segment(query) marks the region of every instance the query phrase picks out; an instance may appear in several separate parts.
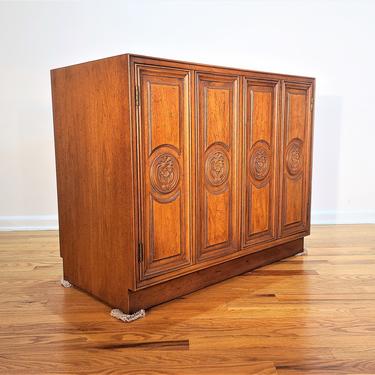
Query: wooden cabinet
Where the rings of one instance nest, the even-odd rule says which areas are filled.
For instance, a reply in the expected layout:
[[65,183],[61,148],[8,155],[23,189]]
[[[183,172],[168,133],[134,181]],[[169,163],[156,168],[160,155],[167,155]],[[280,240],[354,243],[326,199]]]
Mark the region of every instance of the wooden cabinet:
[[96,61],[52,70],[52,84],[60,231],[60,251],[63,258],[64,277],[74,285],[94,295],[108,304],[128,312],[158,304],[227,278],[303,251],[303,237],[309,234],[310,214],[312,121],[314,78],[265,73],[166,60],[126,54]]

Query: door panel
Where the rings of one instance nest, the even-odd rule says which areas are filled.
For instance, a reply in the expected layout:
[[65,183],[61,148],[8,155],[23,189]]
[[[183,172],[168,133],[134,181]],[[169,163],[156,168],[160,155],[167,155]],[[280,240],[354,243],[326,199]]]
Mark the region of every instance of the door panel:
[[146,280],[150,278],[168,273],[192,264],[191,237],[191,208],[190,185],[191,174],[190,149],[190,71],[166,68],[156,68],[139,65],[135,68],[139,94],[138,120],[141,193],[141,233],[144,250],[144,258],[140,266],[140,280]]
[[237,160],[237,149],[238,77],[198,73],[196,80],[197,140],[197,257],[200,261],[217,257],[237,250]]
[[245,78],[243,86],[244,98],[244,156],[243,189],[245,197],[242,207],[242,246],[247,246],[277,238],[277,230],[276,226],[278,201],[277,196],[277,180],[278,176],[277,151],[278,139],[277,135],[278,123],[278,96],[279,86],[278,81],[259,81]]
[[305,232],[309,230],[309,204],[311,148],[311,110],[312,86],[307,84],[299,83],[285,82],[283,87],[284,107],[284,111],[282,153],[283,156],[281,174],[281,201],[280,220],[281,224],[280,231],[280,236],[285,236],[301,232]]

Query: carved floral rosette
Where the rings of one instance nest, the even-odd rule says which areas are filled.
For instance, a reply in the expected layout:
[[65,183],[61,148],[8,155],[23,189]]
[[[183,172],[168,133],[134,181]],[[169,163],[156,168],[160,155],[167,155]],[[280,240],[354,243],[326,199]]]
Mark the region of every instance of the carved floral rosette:
[[258,140],[252,147],[250,152],[249,163],[249,167],[250,177],[253,183],[258,187],[262,186],[268,182],[271,168],[272,156],[271,148],[267,141],[262,140]]
[[304,161],[303,156],[303,141],[298,138],[293,138],[289,143],[286,149],[286,167],[287,171],[292,178],[298,178],[301,174],[303,170],[303,165]]
[[205,164],[205,168],[206,182],[213,187],[219,187],[226,183],[228,179],[229,173],[229,161],[227,156],[225,152],[221,150],[215,149],[208,153]]
[[165,194],[171,193],[175,189],[178,184],[179,180],[179,164],[176,158],[172,154],[168,153],[163,153],[154,159],[151,166],[150,175],[151,184],[154,189],[160,193]]

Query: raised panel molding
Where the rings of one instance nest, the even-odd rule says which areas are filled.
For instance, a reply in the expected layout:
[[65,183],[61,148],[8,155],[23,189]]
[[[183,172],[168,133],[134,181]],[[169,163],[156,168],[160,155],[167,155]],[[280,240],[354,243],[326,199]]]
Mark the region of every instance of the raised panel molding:
[[190,72],[167,68],[158,68],[139,65],[136,69],[140,99],[138,115],[139,130],[140,168],[139,173],[143,178],[143,183],[141,187],[142,220],[145,226],[143,231],[142,238],[144,253],[144,261],[139,264],[139,275],[140,285],[147,284],[149,279],[162,278],[169,272],[178,270],[192,264],[192,219],[190,182],[191,172],[191,137]]
[[275,203],[278,199],[278,144],[279,138],[278,134],[279,128],[279,81],[261,80],[255,80],[251,78],[243,78],[243,103],[244,123],[243,136],[244,140],[242,153],[244,162],[242,190],[243,188],[242,215],[242,247],[247,248],[252,245],[275,239],[277,235],[277,217],[278,211]]
[[239,82],[238,77],[212,74],[197,72],[196,77],[196,113],[197,135],[196,139],[197,145],[197,239],[197,260],[200,262],[227,254],[236,251],[237,236],[237,217],[238,207],[236,187],[237,183],[237,171],[238,149],[236,144],[238,124],[238,90]]
[[297,233],[308,233],[310,224],[310,206],[311,174],[311,156],[312,138],[311,133],[312,111],[312,85],[304,83],[288,82],[286,80],[283,84],[283,105],[282,144],[281,152],[282,158],[282,164],[280,174],[281,203],[280,208],[280,236],[282,237]]
[[[180,89],[182,84],[183,76],[178,80],[178,84],[174,84],[172,77],[172,82],[166,77],[159,82],[147,81],[147,105],[149,135],[149,155],[160,146],[166,145],[175,149],[177,153],[181,153],[182,140],[180,135],[183,134],[183,120],[182,115],[183,111],[179,111],[183,106]],[[168,102],[168,107],[164,106],[162,102]],[[170,100],[174,98],[176,100]]]

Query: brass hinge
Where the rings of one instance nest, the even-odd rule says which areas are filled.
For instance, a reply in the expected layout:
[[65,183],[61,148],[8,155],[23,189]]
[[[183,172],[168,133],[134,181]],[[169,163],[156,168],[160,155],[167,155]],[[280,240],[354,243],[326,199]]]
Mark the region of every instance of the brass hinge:
[[314,99],[312,96],[310,104],[310,111],[314,110],[313,109],[314,103]]
[[138,262],[142,262],[143,260],[143,245],[140,241],[138,244]]
[[135,105],[138,107],[140,105],[139,94],[139,86],[136,86],[135,91]]

